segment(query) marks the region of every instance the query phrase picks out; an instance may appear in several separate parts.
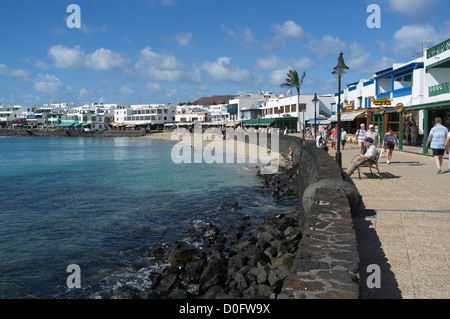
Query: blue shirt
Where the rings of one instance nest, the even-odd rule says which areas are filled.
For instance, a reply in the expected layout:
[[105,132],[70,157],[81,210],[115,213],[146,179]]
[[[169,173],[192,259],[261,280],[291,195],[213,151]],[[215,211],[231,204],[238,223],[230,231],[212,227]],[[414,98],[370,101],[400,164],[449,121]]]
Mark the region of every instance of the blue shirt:
[[446,138],[448,134],[448,129],[442,125],[441,124],[437,124],[432,128],[430,132],[429,137],[431,137],[431,141],[430,148],[433,149],[445,149],[445,144]]

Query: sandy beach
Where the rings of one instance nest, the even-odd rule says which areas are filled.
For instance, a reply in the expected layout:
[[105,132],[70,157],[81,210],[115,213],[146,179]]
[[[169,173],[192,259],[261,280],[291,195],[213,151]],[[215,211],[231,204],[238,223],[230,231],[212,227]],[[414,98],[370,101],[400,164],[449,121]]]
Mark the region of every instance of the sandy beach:
[[203,154],[205,158],[209,155],[213,159],[218,159],[215,154],[219,156],[218,152],[225,154],[227,163],[229,163],[232,158],[239,163],[257,164],[264,164],[276,167],[280,166],[287,167],[290,163],[278,152],[273,152],[264,145],[260,147],[259,146],[238,140],[224,140],[212,134],[191,134],[187,132],[183,134],[170,131],[153,133],[141,137],[143,138],[165,141],[181,142],[184,146],[198,148],[200,145],[203,149]]

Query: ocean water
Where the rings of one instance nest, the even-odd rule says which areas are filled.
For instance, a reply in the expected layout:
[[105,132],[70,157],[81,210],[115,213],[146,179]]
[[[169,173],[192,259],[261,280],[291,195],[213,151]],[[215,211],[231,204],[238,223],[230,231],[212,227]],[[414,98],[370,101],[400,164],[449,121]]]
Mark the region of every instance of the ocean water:
[[[99,298],[126,284],[144,290],[149,284],[146,279],[151,268],[135,265],[140,264],[146,266],[152,262],[143,257],[146,250],[160,244],[188,238],[190,230],[205,223],[226,227],[249,215],[253,222],[261,221],[282,210],[272,198],[262,195],[259,191],[261,184],[254,171],[241,164],[174,164],[171,159],[171,151],[176,142],[164,142],[140,138],[64,138],[0,137],[0,298]],[[66,282],[69,275],[66,268],[72,264],[79,265],[81,272],[81,289],[68,289]],[[233,207],[235,201],[239,203],[239,211]]]

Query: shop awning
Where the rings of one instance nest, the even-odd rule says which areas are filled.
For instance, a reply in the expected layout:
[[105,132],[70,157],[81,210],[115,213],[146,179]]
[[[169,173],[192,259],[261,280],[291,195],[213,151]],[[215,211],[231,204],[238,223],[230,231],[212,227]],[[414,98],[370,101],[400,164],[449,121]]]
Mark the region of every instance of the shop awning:
[[57,126],[59,127],[70,127],[74,125],[74,123],[62,123]]
[[256,119],[252,120],[248,120],[244,122],[244,126],[269,126],[277,119]]
[[[357,118],[362,118],[366,116],[366,111],[358,111],[356,112],[347,112],[341,113],[341,122],[346,121],[352,121],[356,119]],[[329,120],[331,122],[337,122],[337,115],[333,115]]]

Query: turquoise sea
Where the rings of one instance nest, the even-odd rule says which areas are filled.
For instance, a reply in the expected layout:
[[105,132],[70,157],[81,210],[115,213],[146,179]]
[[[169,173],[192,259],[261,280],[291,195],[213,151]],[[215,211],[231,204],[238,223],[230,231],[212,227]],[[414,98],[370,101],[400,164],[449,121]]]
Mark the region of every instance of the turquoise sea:
[[[164,142],[141,138],[122,138],[0,137],[0,298],[96,298],[108,296],[107,292],[126,284],[145,290],[148,267],[134,267],[138,263],[147,265],[150,261],[143,258],[145,251],[152,246],[188,238],[189,230],[209,221],[220,227],[232,224],[246,216],[260,221],[280,211],[273,199],[262,195],[259,191],[261,184],[253,169],[248,169],[242,164],[174,164],[171,159],[171,151],[176,142]],[[81,272],[81,289],[68,289],[66,283],[69,274],[65,271],[70,264],[79,265]],[[232,206],[235,202],[239,203],[239,211]]]

